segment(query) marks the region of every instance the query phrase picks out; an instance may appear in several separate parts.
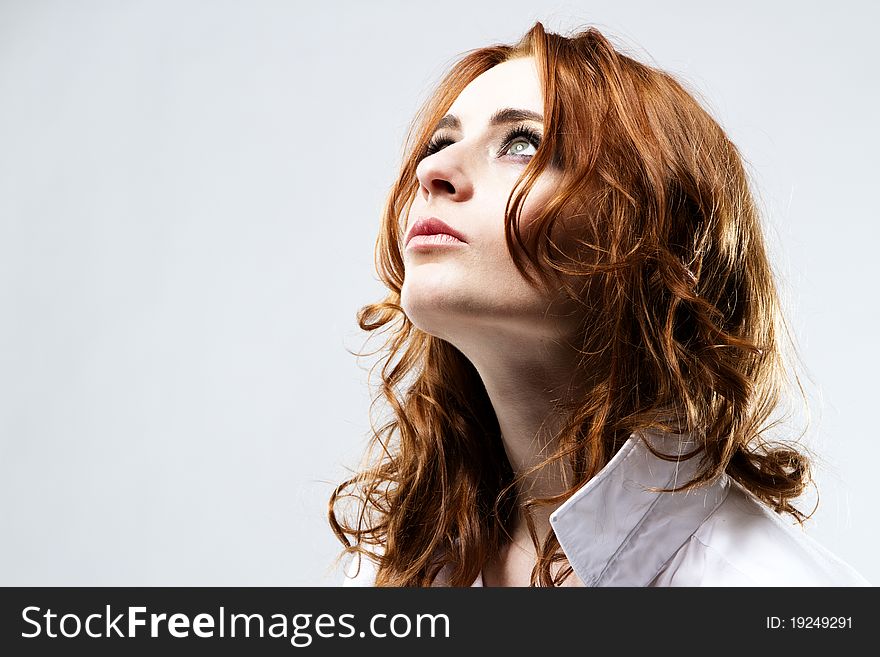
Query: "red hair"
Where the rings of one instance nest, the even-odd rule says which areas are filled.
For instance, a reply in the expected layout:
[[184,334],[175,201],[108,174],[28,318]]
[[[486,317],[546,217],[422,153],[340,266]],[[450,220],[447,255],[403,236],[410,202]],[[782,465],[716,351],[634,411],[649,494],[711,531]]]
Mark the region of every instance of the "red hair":
[[[376,249],[377,271],[389,291],[384,301],[363,306],[357,317],[362,330],[385,333],[378,400],[386,401],[391,417],[374,429],[363,469],[337,487],[330,499],[329,522],[347,552],[368,556],[378,562],[376,585],[430,586],[444,566],[451,586],[470,586],[485,563],[500,551],[517,508],[562,502],[598,472],[631,434],[651,428],[694,436],[701,465],[696,477],[678,489],[696,486],[726,473],[777,511],[804,518],[792,503],[810,481],[809,459],[792,446],[767,441],[787,378],[782,346],[785,327],[755,203],[739,153],[718,124],[672,76],[621,54],[593,27],[569,37],[549,33],[537,22],[516,45],[496,45],[467,52],[450,70],[417,116],[409,135],[401,170],[388,198]],[[569,407],[557,409],[567,421],[557,437],[558,450],[544,462],[563,461],[573,476],[564,494],[551,498],[520,501],[490,400],[473,365],[451,344],[415,328],[399,305],[404,275],[401,232],[419,185],[415,168],[425,152],[434,127],[468,83],[497,64],[518,57],[535,57],[544,94],[544,138],[508,201],[504,224],[508,248],[521,274],[536,284],[559,285],[586,311],[576,346],[582,355],[578,370],[591,376],[589,390]],[[541,540],[528,520],[539,556],[531,577],[534,585],[558,585],[571,571],[552,531]],[[536,178],[550,166],[563,175],[554,197],[540,211],[525,240],[519,231],[519,212]],[[577,234],[562,247],[556,237],[563,216]],[[344,500],[355,501],[351,518],[339,507]]]

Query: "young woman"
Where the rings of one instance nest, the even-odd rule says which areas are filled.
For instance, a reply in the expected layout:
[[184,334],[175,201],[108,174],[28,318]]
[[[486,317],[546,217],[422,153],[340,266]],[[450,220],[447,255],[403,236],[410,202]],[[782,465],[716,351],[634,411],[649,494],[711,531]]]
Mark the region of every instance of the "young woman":
[[783,358],[784,326],[756,209],[738,153],[719,126],[671,76],[622,55],[594,28],[569,37],[551,34],[537,22],[517,44],[469,51],[449,72],[415,121],[401,171],[386,206],[377,248],[378,272],[390,292],[384,301],[366,306],[358,315],[361,329],[386,333],[380,393],[392,416],[374,431],[363,469],[336,489],[330,500],[330,524],[352,558],[346,584],[386,586],[866,585],[854,570],[812,542],[794,522],[806,518],[792,503],[811,481],[808,458],[794,448],[767,439],[789,372]]

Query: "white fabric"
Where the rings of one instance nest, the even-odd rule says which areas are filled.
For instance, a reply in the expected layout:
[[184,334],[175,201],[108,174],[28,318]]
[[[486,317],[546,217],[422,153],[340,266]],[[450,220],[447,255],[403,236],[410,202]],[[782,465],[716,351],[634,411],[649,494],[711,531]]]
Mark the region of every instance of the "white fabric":
[[[553,513],[549,519],[561,546],[579,579],[587,586],[871,586],[867,580],[808,536],[790,517],[778,515],[725,474],[713,483],[688,491],[671,493],[654,492],[650,488],[672,488],[689,480],[699,465],[697,458],[672,462],[654,456],[641,439],[632,436],[601,471]],[[681,436],[644,434],[656,451],[667,454],[685,454],[693,445]],[[362,559],[360,571],[355,575],[356,558],[347,571],[344,586],[373,586],[376,566],[368,559]],[[472,586],[482,586],[482,577],[478,577]]]

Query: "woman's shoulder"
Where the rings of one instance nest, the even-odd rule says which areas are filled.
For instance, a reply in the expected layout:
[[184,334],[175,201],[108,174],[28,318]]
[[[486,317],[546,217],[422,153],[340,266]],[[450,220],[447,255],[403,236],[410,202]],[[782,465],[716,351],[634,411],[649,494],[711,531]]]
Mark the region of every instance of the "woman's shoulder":
[[729,492],[725,499],[669,561],[653,583],[654,586],[871,586],[869,582],[848,564],[818,543],[799,525],[776,513],[735,482],[731,481]]

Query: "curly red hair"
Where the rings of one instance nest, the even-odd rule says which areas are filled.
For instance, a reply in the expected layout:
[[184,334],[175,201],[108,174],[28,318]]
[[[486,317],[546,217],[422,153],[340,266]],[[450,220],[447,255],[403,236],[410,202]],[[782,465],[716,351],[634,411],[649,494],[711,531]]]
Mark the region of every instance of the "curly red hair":
[[[544,463],[564,459],[573,477],[564,495],[524,502],[526,507],[563,502],[601,469],[629,436],[645,428],[692,435],[699,446],[692,457],[702,459],[698,475],[680,488],[701,485],[725,472],[777,511],[804,517],[792,504],[810,482],[809,459],[793,446],[766,440],[789,370],[784,365],[782,339],[787,333],[757,211],[740,154],[719,125],[672,76],[622,54],[594,27],[568,37],[549,33],[537,22],[516,45],[496,45],[467,52],[451,69],[417,116],[408,138],[402,168],[388,198],[376,250],[378,273],[390,292],[383,301],[362,307],[357,320],[364,331],[386,333],[377,401],[386,401],[392,417],[373,430],[364,468],[333,491],[328,520],[347,552],[369,556],[378,562],[376,585],[428,586],[445,566],[450,586],[470,586],[487,560],[499,552],[520,502],[494,413],[476,369],[453,345],[415,328],[399,305],[404,273],[400,239],[409,207],[419,187],[415,168],[425,152],[433,128],[467,84],[496,64],[518,57],[535,57],[544,94],[545,137],[507,202],[505,236],[515,264],[529,281],[534,270],[546,285],[557,284],[586,310],[579,337],[580,369],[592,376],[589,390],[564,412],[567,422],[557,438],[558,450]],[[542,208],[526,241],[519,231],[519,213],[536,177],[550,165],[563,173],[556,195]],[[540,541],[532,528],[538,559],[531,577],[533,585],[558,586],[571,571],[552,531]],[[578,235],[563,248],[554,238],[560,216],[571,219]]]

